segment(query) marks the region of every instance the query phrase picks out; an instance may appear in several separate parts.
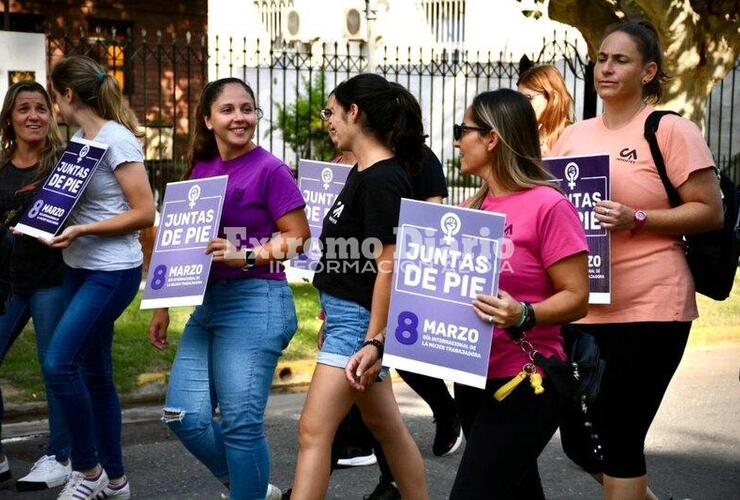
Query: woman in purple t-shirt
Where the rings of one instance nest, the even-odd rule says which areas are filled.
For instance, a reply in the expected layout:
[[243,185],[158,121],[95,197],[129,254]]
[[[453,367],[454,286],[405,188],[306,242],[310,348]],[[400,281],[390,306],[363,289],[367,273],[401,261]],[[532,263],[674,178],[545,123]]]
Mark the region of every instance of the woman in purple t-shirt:
[[462,125],[454,125],[455,146],[461,150],[461,173],[475,175],[484,181],[481,190],[467,203],[467,207],[502,213],[507,217],[498,297],[479,295],[472,305],[479,317],[496,327],[485,390],[455,384],[455,398],[467,442],[450,499],[475,499],[544,498],[537,468],[537,458],[556,430],[559,419],[557,398],[553,387],[531,363],[529,355],[512,340],[515,335],[525,339],[545,357],[565,358],[559,326],[586,315],[588,295],[587,248],[584,230],[574,208],[552,183],[554,179],[542,166],[536,116],[526,97],[510,88],[479,94],[465,113]]
[[[303,209],[305,204],[289,168],[280,160],[253,142],[256,126],[262,115],[251,88],[238,78],[226,78],[209,83],[204,89],[197,109],[190,169],[184,177],[195,178],[229,175],[218,239],[211,241],[206,251],[214,257],[203,304],[195,309],[184,330],[172,371],[163,419],[188,449],[220,480],[229,488],[231,499],[264,498],[270,474],[270,460],[263,422],[267,398],[278,359],[298,328],[294,301],[280,262],[295,255],[309,236],[308,223]],[[149,334],[152,345],[159,350],[167,348],[168,311],[162,308],[154,313]],[[217,404],[222,416],[220,423],[212,417]]]

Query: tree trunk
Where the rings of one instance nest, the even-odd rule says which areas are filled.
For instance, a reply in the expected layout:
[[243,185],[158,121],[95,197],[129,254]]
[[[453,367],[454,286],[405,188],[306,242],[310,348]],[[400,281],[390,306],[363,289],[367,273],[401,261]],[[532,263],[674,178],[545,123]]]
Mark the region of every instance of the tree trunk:
[[590,58],[594,61],[605,29],[611,24],[626,18],[641,17],[651,22],[656,28],[660,36],[664,51],[665,71],[671,78],[666,87],[660,107],[675,110],[704,128],[708,98],[714,86],[733,70],[740,46],[740,33],[738,29],[738,0],[617,0],[616,5],[611,0],[551,0],[549,6],[549,18],[577,27],[587,41]]

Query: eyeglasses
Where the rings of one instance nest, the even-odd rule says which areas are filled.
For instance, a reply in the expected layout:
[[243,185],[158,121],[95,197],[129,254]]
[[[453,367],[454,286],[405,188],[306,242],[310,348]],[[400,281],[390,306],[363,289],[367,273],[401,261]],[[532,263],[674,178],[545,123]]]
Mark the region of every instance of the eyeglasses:
[[327,122],[334,113],[331,109],[327,108],[323,108],[319,113],[319,118],[323,121]]
[[453,137],[455,141],[459,141],[466,132],[471,131],[487,132],[493,129],[489,127],[481,127],[471,126],[463,124],[453,124]]

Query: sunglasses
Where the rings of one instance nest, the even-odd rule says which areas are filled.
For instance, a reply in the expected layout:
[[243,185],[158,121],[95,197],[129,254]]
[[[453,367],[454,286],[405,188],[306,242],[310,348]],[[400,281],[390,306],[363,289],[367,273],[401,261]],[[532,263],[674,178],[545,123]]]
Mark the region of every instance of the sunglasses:
[[455,141],[459,141],[466,132],[471,131],[487,132],[493,129],[489,127],[483,127],[471,126],[463,124],[453,124],[453,137]]

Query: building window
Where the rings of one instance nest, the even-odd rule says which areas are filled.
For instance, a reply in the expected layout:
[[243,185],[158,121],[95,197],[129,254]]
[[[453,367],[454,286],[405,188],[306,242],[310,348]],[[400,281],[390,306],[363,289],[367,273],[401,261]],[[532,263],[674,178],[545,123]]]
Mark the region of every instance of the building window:
[[431,29],[435,42],[446,44],[460,44],[464,43],[465,31],[465,14],[466,0],[418,0],[420,6]]
[[273,41],[281,37],[282,26],[284,11],[287,7],[293,7],[294,3],[293,0],[255,0],[254,4],[260,12],[262,22]]
[[134,89],[133,80],[133,68],[131,62],[131,49],[130,42],[133,31],[133,22],[94,18],[88,18],[88,34],[90,43],[95,44],[94,49],[88,54],[104,66],[110,75],[115,78],[125,94],[132,94]]

